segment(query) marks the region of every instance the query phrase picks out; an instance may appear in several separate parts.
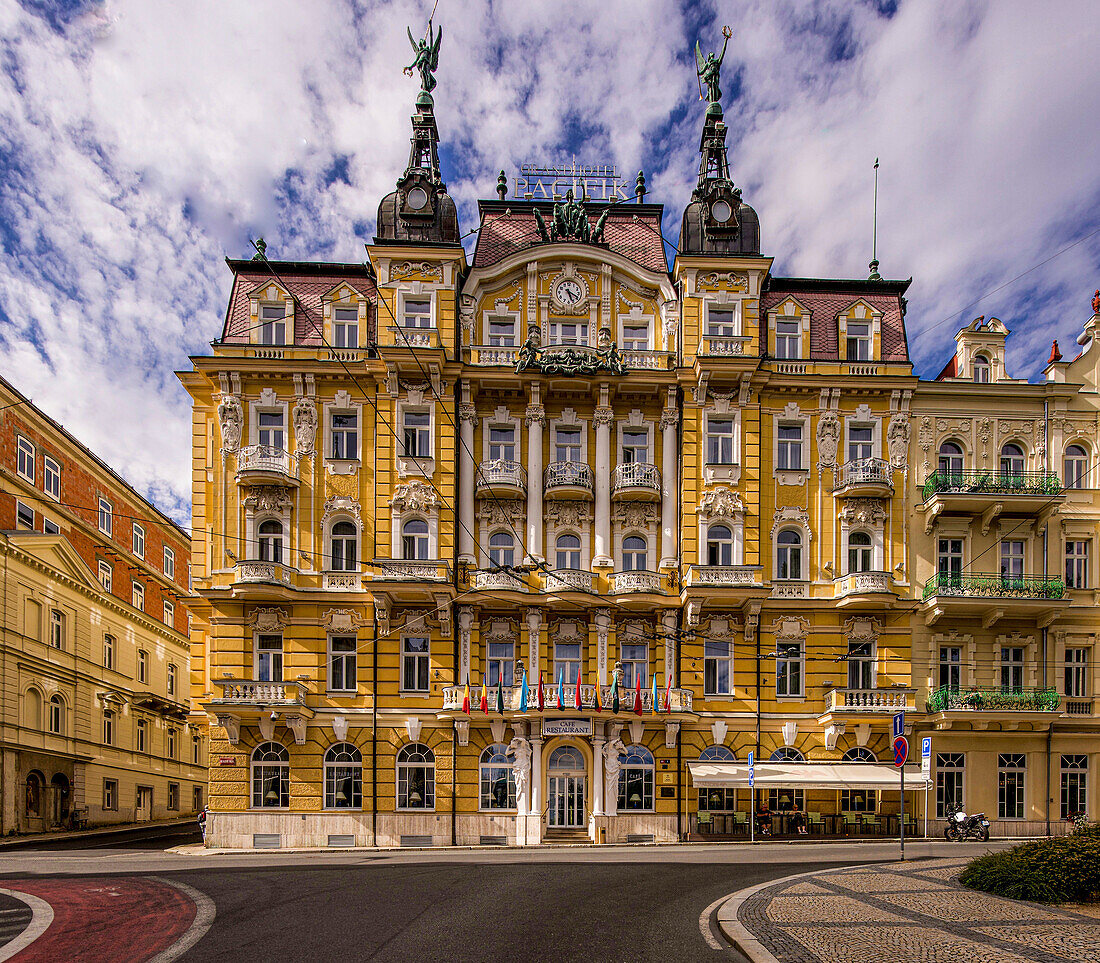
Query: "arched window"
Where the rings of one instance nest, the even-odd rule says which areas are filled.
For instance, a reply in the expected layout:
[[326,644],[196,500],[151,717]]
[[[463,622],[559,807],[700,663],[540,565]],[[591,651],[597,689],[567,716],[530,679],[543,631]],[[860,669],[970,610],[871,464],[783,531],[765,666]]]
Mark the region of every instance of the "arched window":
[[707,538],[707,564],[717,566],[732,566],[734,548],[732,532],[728,526],[723,524],[714,524],[708,527]]
[[407,560],[427,560],[429,555],[428,532],[428,526],[426,520],[413,518],[406,521],[402,528],[402,540],[403,558]]
[[775,762],[804,762],[805,758],[803,754],[794,747],[785,746],[777,749],[770,755],[770,761]]
[[699,757],[700,761],[719,761],[730,762],[735,761],[735,755],[730,749],[723,745],[710,745],[701,752]]
[[[773,811],[805,810],[805,792],[801,789],[776,788],[768,790],[768,808]],[[803,754],[793,747],[784,746],[773,752],[769,761],[776,762],[800,763],[805,761]]]
[[41,817],[41,796],[44,783],[43,777],[35,770],[27,774],[26,783],[26,815],[30,817]]
[[556,544],[556,568],[560,570],[579,570],[581,566],[581,542],[578,536],[571,534],[562,534],[557,537]]
[[[698,789],[698,811],[703,812],[728,812],[737,810],[737,790],[733,788],[710,787]],[[711,745],[703,750],[699,757],[700,761],[729,762],[735,761],[735,755],[730,749],[723,745]]]
[[801,552],[802,540],[801,534],[797,531],[792,529],[786,529],[778,533],[777,542],[777,567],[776,578],[783,580],[798,580],[802,578]]
[[50,697],[49,706],[49,732],[60,735],[63,731],[64,703],[60,695],[56,694]]
[[561,745],[552,752],[548,764],[548,769],[561,772],[584,772],[584,762],[579,750],[572,746],[566,745]]
[[1000,458],[1000,470],[1003,475],[1014,477],[1022,477],[1024,470],[1024,453],[1020,446],[1010,442],[1002,447]]
[[648,571],[646,539],[638,536],[627,536],[623,542],[623,567],[625,571]]
[[24,724],[26,728],[36,731],[42,729],[42,696],[37,688],[31,687],[24,693]]
[[848,538],[848,571],[852,573],[867,572],[872,570],[872,545],[871,536],[865,532],[852,532]]
[[484,810],[513,810],[517,808],[516,793],[513,764],[507,755],[507,748],[503,743],[486,746],[480,757],[480,808]]
[[654,784],[654,762],[652,754],[644,747],[632,745],[620,759],[619,788],[618,808],[623,811],[649,811],[653,810]]
[[514,539],[511,533],[505,532],[498,532],[491,535],[489,542],[489,558],[492,566],[510,566],[514,564]]
[[1064,473],[1063,486],[1068,489],[1081,489],[1086,487],[1085,481],[1088,471],[1088,455],[1086,450],[1082,445],[1072,444],[1066,447],[1064,458]]
[[853,747],[845,751],[842,758],[842,762],[859,763],[875,763],[877,760],[873,752],[864,747]]
[[950,477],[961,476],[964,463],[962,447],[953,441],[947,441],[941,444],[938,454],[938,472],[942,475]]
[[256,747],[251,755],[252,783],[252,808],[289,808],[289,753],[285,747],[275,742],[264,742]]
[[362,758],[360,750],[348,743],[337,743],[328,748],[324,756],[325,808],[332,809],[362,809]]
[[339,521],[332,526],[331,535],[331,571],[354,571],[357,567],[357,531],[355,525],[349,521]]
[[973,360],[973,374],[975,383],[989,383],[991,380],[991,369],[990,360],[985,354],[976,354]]
[[396,762],[397,786],[397,808],[407,810],[434,810],[435,802],[435,763],[433,750],[422,744],[412,743],[402,747],[398,752]]
[[280,563],[282,559],[283,535],[283,526],[279,521],[269,520],[261,523],[258,528],[259,560]]

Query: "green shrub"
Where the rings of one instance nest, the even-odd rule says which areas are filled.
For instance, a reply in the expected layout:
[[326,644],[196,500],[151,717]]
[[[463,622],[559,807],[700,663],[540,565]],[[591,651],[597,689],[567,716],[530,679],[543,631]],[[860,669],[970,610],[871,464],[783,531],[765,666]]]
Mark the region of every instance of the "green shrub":
[[987,854],[972,861],[959,877],[963,885],[1004,897],[1049,903],[1100,901],[1100,828],[1094,825],[1083,828],[1068,836],[1025,843],[1007,851]]

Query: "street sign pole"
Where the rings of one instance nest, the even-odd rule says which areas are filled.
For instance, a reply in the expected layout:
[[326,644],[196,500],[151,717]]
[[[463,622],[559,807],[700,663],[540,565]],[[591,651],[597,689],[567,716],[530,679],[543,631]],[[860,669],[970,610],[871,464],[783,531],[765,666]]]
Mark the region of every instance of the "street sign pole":
[[904,862],[905,820],[905,804],[904,769],[908,754],[908,742],[904,735],[904,711],[894,714],[893,721],[893,731],[894,737],[893,744],[895,764],[899,769],[900,781],[899,831],[900,857]]
[[755,839],[755,826],[756,814],[754,784],[754,750],[748,751],[748,773],[750,793],[750,809],[749,813],[750,829],[750,843],[754,845]]
[[904,775],[905,761],[904,758],[899,768],[900,776],[900,815],[899,824],[900,856],[902,862],[905,858],[904,846],[905,842],[905,794]]
[[928,790],[930,782],[931,756],[931,737],[927,736],[922,737],[922,777],[924,784],[924,837],[926,841],[928,837]]

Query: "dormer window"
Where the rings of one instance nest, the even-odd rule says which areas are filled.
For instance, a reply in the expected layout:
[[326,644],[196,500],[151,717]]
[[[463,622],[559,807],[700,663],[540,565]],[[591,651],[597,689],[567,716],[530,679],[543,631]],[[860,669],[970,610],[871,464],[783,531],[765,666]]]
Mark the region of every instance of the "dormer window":
[[286,343],[286,326],[285,317],[286,313],[284,305],[261,305],[260,310],[260,343],[264,345],[282,345]]
[[868,361],[871,357],[871,342],[870,323],[865,321],[858,322],[854,321],[849,321],[846,326],[846,357],[849,362],[856,361]]
[[359,346],[358,329],[358,308],[335,308],[333,315],[333,335],[334,347],[341,348],[355,348]]
[[991,379],[991,366],[989,358],[983,354],[979,354],[974,357],[973,364],[973,380],[977,383],[990,383]]
[[775,338],[776,342],[775,355],[777,359],[790,360],[800,358],[800,322],[796,320],[778,320],[776,324],[776,333]]
[[404,299],[403,326],[407,328],[432,328],[431,309],[431,301],[424,299]]

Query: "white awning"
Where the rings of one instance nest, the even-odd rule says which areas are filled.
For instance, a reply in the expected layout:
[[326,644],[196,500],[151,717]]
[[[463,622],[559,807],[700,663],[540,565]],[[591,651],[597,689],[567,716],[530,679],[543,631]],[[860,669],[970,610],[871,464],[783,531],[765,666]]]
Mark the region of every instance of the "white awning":
[[[898,789],[900,779],[898,769],[886,764],[852,763],[767,763],[755,764],[755,784],[756,788],[821,789]],[[742,763],[714,761],[689,761],[688,765],[695,787],[748,788],[748,766]],[[906,766],[905,789],[924,790],[932,785],[922,777],[919,767]]]

